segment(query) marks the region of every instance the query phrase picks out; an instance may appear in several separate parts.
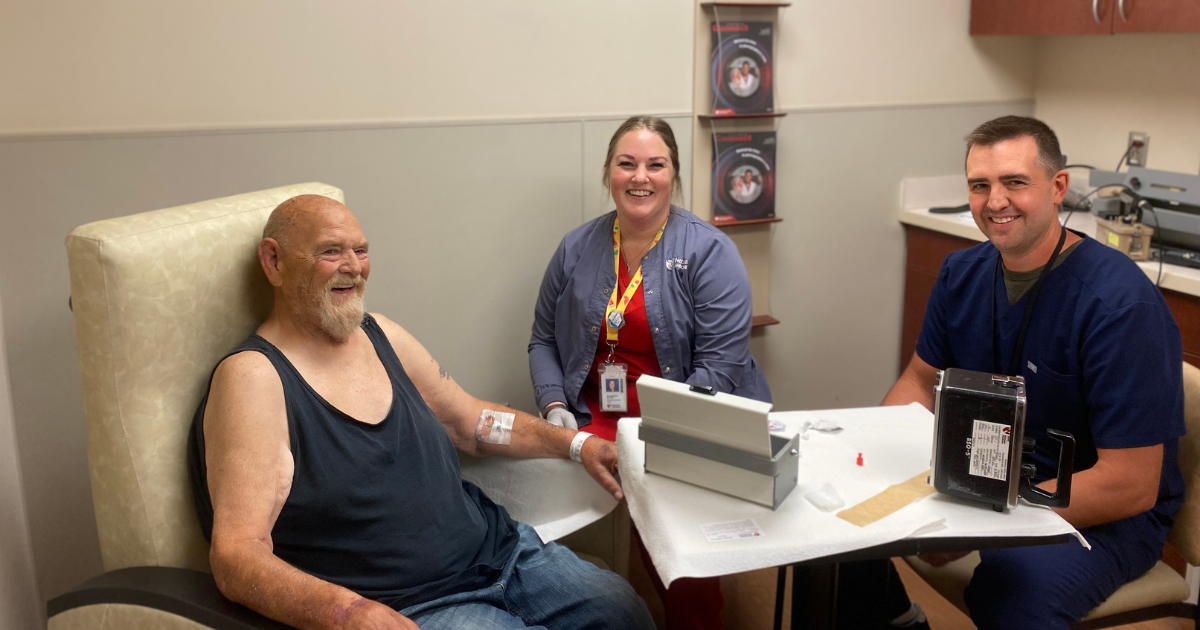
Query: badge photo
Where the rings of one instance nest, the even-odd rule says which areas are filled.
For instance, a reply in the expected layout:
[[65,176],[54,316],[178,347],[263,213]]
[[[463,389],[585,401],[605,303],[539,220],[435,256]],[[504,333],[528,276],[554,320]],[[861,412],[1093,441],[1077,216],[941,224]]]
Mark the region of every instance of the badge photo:
[[627,368],[624,364],[614,363],[608,363],[601,368],[599,373],[601,382],[601,410],[608,412],[626,412],[628,408],[628,399],[626,389]]

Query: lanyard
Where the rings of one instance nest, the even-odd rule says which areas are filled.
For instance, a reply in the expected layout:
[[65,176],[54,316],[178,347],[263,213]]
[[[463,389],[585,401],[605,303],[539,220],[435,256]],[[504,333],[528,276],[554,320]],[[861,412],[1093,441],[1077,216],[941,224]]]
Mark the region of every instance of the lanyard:
[[1019,374],[1026,336],[1034,305],[1039,295],[1044,280],[1053,267],[1055,262],[1061,251],[1065,240],[1066,228],[1062,227],[1059,239],[1051,256],[1041,271],[1035,283],[1028,293],[1029,299],[1026,305],[1022,321],[1010,360],[1009,370],[1005,373],[1000,372],[998,345],[998,336],[996,312],[996,276],[999,272],[1002,262],[998,251],[992,279],[992,353],[993,373],[999,375],[1008,375],[1015,376]]
[[[629,303],[641,284],[643,276],[640,264],[637,270],[619,301],[616,296],[619,288],[620,264],[620,236],[619,221],[614,218],[613,233],[613,245],[614,267],[616,274],[615,285],[607,305],[605,314],[607,342],[610,348],[609,361],[611,361],[618,339],[618,330],[625,325],[624,313]],[[655,247],[664,234],[666,222],[662,225],[646,253]]]

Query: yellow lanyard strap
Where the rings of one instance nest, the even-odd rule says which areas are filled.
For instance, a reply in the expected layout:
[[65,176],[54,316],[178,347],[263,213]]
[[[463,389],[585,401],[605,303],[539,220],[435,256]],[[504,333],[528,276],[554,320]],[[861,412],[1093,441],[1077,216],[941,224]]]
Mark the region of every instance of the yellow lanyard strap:
[[[640,262],[637,270],[624,293],[618,303],[617,296],[619,286],[620,264],[620,236],[619,221],[614,218],[613,233],[613,245],[614,267],[617,278],[607,306],[605,318],[607,342],[610,347],[615,347],[618,339],[618,332],[625,322],[624,315],[626,308],[642,282],[642,272]],[[655,247],[664,234],[666,222],[664,222],[643,258]]]

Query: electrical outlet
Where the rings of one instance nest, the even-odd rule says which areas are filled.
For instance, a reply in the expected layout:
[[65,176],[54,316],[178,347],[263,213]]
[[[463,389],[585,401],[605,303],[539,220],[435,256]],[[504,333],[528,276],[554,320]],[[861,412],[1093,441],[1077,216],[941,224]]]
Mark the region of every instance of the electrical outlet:
[[1128,152],[1127,165],[1132,166],[1146,167],[1147,162],[1148,150],[1148,146],[1150,138],[1149,134],[1142,132],[1130,132],[1127,148]]

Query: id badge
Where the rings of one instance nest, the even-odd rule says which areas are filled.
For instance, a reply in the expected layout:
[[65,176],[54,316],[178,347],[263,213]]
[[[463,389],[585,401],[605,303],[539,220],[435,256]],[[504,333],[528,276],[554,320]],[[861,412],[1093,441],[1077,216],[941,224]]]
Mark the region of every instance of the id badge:
[[599,369],[601,396],[601,410],[607,412],[624,412],[628,410],[626,382],[627,366],[619,363],[606,363]]

